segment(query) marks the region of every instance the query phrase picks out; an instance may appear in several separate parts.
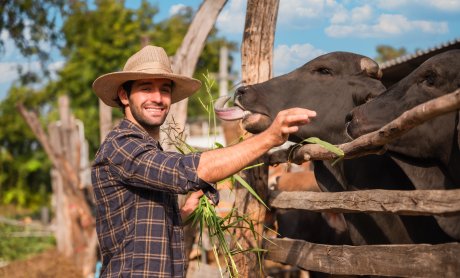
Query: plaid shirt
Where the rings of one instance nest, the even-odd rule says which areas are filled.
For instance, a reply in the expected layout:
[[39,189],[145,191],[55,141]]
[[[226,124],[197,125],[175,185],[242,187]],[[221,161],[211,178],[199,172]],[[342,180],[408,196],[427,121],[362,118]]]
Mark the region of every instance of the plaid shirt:
[[200,158],[199,152],[187,155],[170,152],[164,152],[158,142],[151,137],[146,131],[125,119],[110,132],[97,153],[92,169],[92,180],[97,208],[97,232],[102,258],[102,265],[101,273],[103,277],[185,277],[185,270],[186,261],[181,218],[177,200],[177,194],[184,194],[190,191],[204,190],[207,196],[218,202],[217,191],[209,184],[198,178],[196,171]]

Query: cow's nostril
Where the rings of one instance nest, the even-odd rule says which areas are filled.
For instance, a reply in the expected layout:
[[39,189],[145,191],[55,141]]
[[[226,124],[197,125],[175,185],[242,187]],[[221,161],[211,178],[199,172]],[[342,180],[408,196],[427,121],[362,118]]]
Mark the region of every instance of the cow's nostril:
[[345,123],[351,122],[353,118],[353,116],[352,112],[350,112],[346,115],[345,119]]
[[236,89],[234,96],[234,100],[235,102],[240,101],[242,96],[246,93],[246,87],[242,86],[244,87],[240,87]]
[[235,96],[239,96],[245,94],[246,90],[246,87],[241,87],[237,88],[237,89],[235,93]]

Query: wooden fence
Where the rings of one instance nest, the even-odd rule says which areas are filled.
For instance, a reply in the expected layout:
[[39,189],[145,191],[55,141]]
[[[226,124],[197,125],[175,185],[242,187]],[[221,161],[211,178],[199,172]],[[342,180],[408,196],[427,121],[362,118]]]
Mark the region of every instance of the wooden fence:
[[[331,245],[316,244],[300,240],[284,239],[270,239],[263,247],[268,250],[266,259],[299,267],[303,269],[341,275],[375,275],[405,277],[460,277],[460,243],[455,242],[443,244],[365,245],[361,246]],[[275,192],[269,203],[273,207],[277,208],[350,213],[363,212],[395,213],[403,215],[447,215],[460,214],[460,188],[451,190],[424,190],[406,191],[370,190],[351,192],[330,193],[306,192]]]
[[[267,251],[266,259],[299,267],[303,269],[340,275],[372,275],[398,277],[460,277],[460,243],[456,242],[441,244],[366,245],[358,246],[316,244],[300,240],[284,239],[271,239],[265,242],[264,247]],[[400,215],[438,215],[443,216],[460,215],[460,189],[448,190],[415,190],[411,191],[389,190],[368,190],[348,192],[273,192],[269,204],[275,208],[307,210],[321,212],[352,213],[392,213]],[[361,137],[351,142],[337,146],[345,152],[345,159],[363,155],[367,153],[378,153],[376,146],[381,146],[427,120],[445,113],[458,110],[460,106],[460,88],[453,92],[413,108],[379,130]],[[329,152],[316,144],[302,146],[295,151],[291,159],[297,163],[312,159],[322,160],[338,158],[336,154]],[[285,153],[270,159],[272,163],[279,163],[286,159]]]

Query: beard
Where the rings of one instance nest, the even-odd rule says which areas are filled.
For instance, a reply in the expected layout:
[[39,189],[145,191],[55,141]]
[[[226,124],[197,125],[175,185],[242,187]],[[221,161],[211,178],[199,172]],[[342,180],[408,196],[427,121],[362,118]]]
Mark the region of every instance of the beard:
[[169,111],[169,107],[158,105],[149,105],[156,107],[152,111],[148,111],[149,109],[144,108],[144,105],[140,106],[135,106],[131,106],[131,112],[133,117],[142,127],[148,131],[156,130],[165,122],[167,115]]

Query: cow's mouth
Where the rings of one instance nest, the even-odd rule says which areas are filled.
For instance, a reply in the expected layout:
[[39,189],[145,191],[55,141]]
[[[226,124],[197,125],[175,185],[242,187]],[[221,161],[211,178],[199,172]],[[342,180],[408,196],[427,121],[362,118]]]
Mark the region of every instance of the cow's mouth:
[[224,107],[225,103],[231,98],[229,97],[221,97],[215,102],[214,106],[214,110],[218,118],[220,119],[229,121],[242,119],[243,128],[248,131],[252,133],[258,133],[266,129],[270,125],[271,121],[270,117],[262,113],[254,112],[249,111],[244,109],[244,107],[236,99],[235,106],[229,107]]
[[250,115],[251,113],[250,111],[244,110],[239,106],[228,107],[224,107],[225,103],[227,103],[230,98],[231,97],[225,96],[227,97],[222,97],[216,100],[215,104],[214,105],[214,110],[218,118],[224,120],[230,121],[242,119]]

